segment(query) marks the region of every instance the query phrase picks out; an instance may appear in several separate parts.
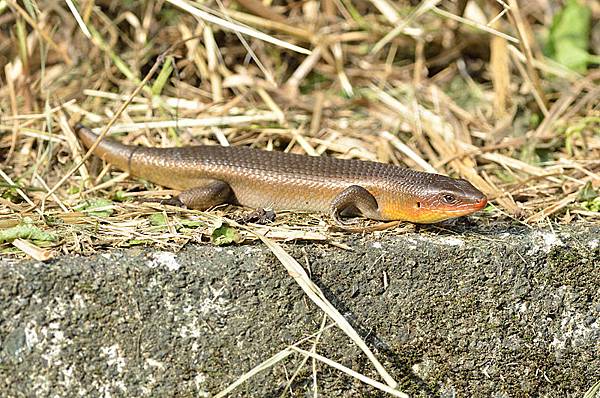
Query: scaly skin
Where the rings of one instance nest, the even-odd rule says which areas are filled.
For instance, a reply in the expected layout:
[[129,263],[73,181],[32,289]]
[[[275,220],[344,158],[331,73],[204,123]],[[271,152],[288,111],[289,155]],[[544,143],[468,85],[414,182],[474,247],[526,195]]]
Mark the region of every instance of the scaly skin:
[[[203,209],[222,203],[228,203],[257,208],[271,208],[277,210],[298,210],[316,212],[329,212],[337,223],[343,223],[339,215],[360,215],[377,220],[402,220],[417,223],[432,223],[473,213],[485,207],[488,198],[467,181],[436,174],[420,172],[383,163],[310,156],[266,151],[243,147],[197,146],[174,148],[149,148],[123,145],[109,139],[103,139],[94,152],[99,157],[130,174],[182,192],[178,198],[188,207]],[[76,131],[84,145],[89,148],[97,140],[97,135],[84,126],[78,125]]]

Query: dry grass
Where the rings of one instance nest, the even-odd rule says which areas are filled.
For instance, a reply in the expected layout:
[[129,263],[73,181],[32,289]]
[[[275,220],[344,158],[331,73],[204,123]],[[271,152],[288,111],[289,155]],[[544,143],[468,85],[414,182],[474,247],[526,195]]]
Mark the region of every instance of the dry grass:
[[[189,241],[208,241],[216,227],[245,211],[222,207],[206,214],[139,200],[163,198],[174,193],[142,182],[95,160],[79,146],[71,127],[77,119],[126,143],[153,146],[200,144],[242,145],[307,154],[381,161],[468,179],[493,199],[479,222],[508,218],[530,225],[550,220],[562,223],[578,221],[598,223],[600,213],[590,205],[591,196],[600,190],[600,69],[591,69],[582,76],[544,57],[539,39],[548,30],[555,2],[486,2],[482,8],[473,1],[425,1],[414,7],[407,2],[330,0],[297,2],[287,5],[251,0],[223,3],[219,0],[202,5],[183,0],[136,2],[88,1],[45,4],[31,1],[0,0],[0,230],[18,229],[16,238],[0,245],[3,255],[25,255],[44,261],[59,253],[88,253],[100,247],[120,247],[143,244],[177,249]],[[325,215],[281,213],[274,224],[239,227],[234,241],[268,238],[278,240],[321,240],[345,248],[339,238],[346,233],[332,230]],[[600,9],[594,1],[588,1],[597,25]]]
[[[522,8],[514,1],[479,8],[474,2],[423,2],[416,8],[384,2],[305,2],[286,7],[249,0],[201,7],[182,0],[127,6],[109,2],[85,2],[50,8],[31,2],[19,3],[1,1],[0,60],[2,67],[0,95],[0,147],[3,165],[0,206],[1,227],[8,227],[28,216],[38,228],[55,233],[61,252],[89,251],[96,245],[126,245],[151,242],[174,247],[210,234],[214,226],[197,212],[125,201],[109,202],[110,211],[96,217],[75,210],[93,198],[148,198],[168,194],[87,159],[71,130],[67,114],[125,142],[153,146],[200,144],[243,145],[301,153],[383,161],[469,179],[493,200],[485,218],[508,217],[530,224],[550,220],[567,223],[577,220],[598,221],[599,214],[582,205],[582,191],[600,188],[599,71],[592,69],[583,77],[545,58],[536,39],[546,30],[551,15],[532,6]],[[333,239],[325,217],[285,215],[274,225],[260,228],[281,239]],[[151,215],[164,214],[164,224],[152,227]],[[205,228],[184,228],[185,224],[201,224]]]
[[[243,145],[300,153],[382,161],[468,179],[493,199],[484,218],[509,217],[531,225],[549,220],[566,223],[578,220],[597,222],[599,217],[584,196],[600,187],[600,111],[598,107],[600,71],[592,69],[583,77],[545,58],[536,39],[547,31],[551,15],[539,2],[523,8],[516,1],[478,6],[473,2],[444,3],[426,0],[416,7],[379,0],[370,2],[307,2],[291,6],[267,5],[255,0],[200,6],[181,0],[125,6],[114,2],[67,2],[63,8],[11,1],[0,2],[0,74],[0,153],[3,164],[0,189],[0,227],[21,224],[24,217],[40,229],[55,234],[54,249],[69,253],[92,250],[97,245],[128,245],[148,242],[173,247],[208,236],[215,227],[199,213],[127,200],[169,194],[95,162],[84,162],[91,156],[80,148],[70,126],[80,118],[103,134],[115,134],[123,142],[153,146],[198,144]],[[279,239],[335,239],[324,216],[283,215],[274,225],[258,228]],[[109,209],[98,218],[77,210],[96,198],[110,198]],[[157,214],[164,214],[163,223],[150,228]],[[14,251],[5,243],[4,253]]]

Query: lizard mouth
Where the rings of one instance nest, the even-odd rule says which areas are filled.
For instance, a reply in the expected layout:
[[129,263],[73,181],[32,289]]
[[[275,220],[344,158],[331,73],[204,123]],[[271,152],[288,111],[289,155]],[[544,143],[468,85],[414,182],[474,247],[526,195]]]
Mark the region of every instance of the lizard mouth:
[[467,203],[451,207],[447,207],[435,209],[432,209],[434,212],[439,213],[451,215],[464,215],[472,213],[481,210],[486,206],[488,202],[486,197],[484,197],[473,203]]
[[483,209],[487,205],[487,201],[488,202],[486,197],[483,197],[478,201],[474,203],[470,203],[463,206],[462,209],[476,211]]

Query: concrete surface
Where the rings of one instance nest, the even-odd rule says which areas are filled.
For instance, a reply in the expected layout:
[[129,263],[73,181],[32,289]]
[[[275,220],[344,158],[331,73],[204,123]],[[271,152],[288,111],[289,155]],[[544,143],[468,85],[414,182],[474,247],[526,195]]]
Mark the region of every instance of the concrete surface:
[[[295,243],[283,245],[300,263],[309,267],[313,280],[326,292],[329,299],[351,321],[405,392],[412,396],[581,397],[600,377],[600,226],[581,226],[534,230],[512,225],[478,226],[466,222],[440,229],[430,227],[406,234],[347,235],[343,242],[352,248],[351,252],[329,244]],[[143,249],[111,250],[89,257],[62,257],[47,264],[0,259],[0,395],[13,397],[130,396],[164,396],[203,397],[218,392],[254,366],[293,343],[319,330],[323,314],[306,297],[272,254],[259,243],[221,248],[190,244],[177,254]],[[316,352],[377,379],[370,362],[341,331],[334,327],[322,333]],[[279,397],[302,358],[292,356],[240,386],[231,396]],[[323,364],[318,364],[316,379],[320,396],[360,397],[385,395]],[[291,385],[292,397],[312,396],[313,378],[310,360]]]

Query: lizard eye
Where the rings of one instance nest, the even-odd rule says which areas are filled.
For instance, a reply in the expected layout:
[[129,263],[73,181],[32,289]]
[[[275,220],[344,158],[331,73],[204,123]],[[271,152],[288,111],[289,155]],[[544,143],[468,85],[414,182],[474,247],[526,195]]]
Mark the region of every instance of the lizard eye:
[[456,199],[454,195],[450,194],[444,194],[443,197],[444,202],[449,203],[453,203]]

